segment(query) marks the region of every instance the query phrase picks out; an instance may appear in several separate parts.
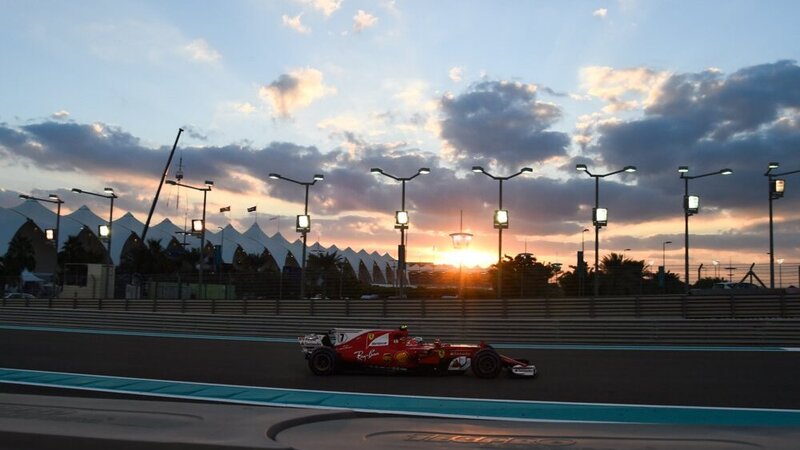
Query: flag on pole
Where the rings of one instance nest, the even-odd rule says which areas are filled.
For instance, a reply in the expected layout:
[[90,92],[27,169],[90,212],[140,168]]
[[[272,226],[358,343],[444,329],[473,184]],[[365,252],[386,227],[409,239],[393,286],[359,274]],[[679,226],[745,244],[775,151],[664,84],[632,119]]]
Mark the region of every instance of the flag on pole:
[[247,208],[247,212],[252,212],[256,211],[257,206],[255,206]]
[[231,211],[231,206],[228,206],[220,208],[220,213],[229,212]]

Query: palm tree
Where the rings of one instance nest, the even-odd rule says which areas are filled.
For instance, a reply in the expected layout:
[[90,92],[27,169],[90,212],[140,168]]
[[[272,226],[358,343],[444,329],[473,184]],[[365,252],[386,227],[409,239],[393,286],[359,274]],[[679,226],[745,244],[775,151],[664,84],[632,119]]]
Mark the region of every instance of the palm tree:
[[311,290],[321,294],[327,298],[329,287],[333,293],[334,287],[338,285],[341,280],[342,258],[337,252],[331,253],[310,253],[306,268],[307,272],[306,281],[312,283]]
[[605,276],[601,280],[604,293],[612,295],[625,295],[641,293],[642,289],[643,277],[645,273],[644,269],[645,265],[643,260],[632,260],[614,252],[603,257],[601,263],[601,269],[605,272]]
[[[544,264],[538,261],[532,253],[520,253],[513,258],[506,256],[502,262],[504,292],[510,296],[529,297],[544,297],[552,295],[549,281],[559,269],[550,263]],[[497,263],[488,271],[494,284],[496,284]]]
[[105,255],[91,250],[87,250],[78,237],[79,236],[70,236],[64,243],[62,249],[58,254],[59,265],[62,266],[67,263],[82,263],[86,264],[99,263],[103,263],[105,260]]
[[35,254],[31,240],[24,236],[16,235],[10,242],[6,253],[3,259],[3,275],[5,280],[17,286],[21,285],[21,275],[24,270],[33,271],[36,266]]

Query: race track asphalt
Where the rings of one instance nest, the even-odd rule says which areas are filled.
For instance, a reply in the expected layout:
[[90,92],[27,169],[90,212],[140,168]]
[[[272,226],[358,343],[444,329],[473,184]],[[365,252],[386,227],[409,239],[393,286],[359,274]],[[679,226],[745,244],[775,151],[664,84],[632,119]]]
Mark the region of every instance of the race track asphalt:
[[[534,379],[499,378],[492,380],[477,379],[471,374],[439,377],[371,374],[347,374],[320,378],[311,374],[297,344],[215,339],[196,339],[0,329],[0,367],[253,386],[408,395],[571,402],[800,409],[800,351],[720,351],[712,349],[702,351],[577,349],[535,349],[499,350],[513,357],[527,358],[539,368],[540,374]],[[12,386],[1,386],[2,391],[14,391]]]

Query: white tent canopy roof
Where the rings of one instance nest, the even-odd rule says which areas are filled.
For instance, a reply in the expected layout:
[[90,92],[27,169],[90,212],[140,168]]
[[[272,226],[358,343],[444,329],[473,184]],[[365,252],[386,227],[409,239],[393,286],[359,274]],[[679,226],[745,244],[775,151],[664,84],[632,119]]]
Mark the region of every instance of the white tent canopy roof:
[[[223,245],[223,262],[231,263],[237,248],[241,247],[245,252],[259,254],[267,249],[280,267],[284,266],[290,252],[298,263],[302,263],[302,242],[299,238],[291,243],[279,232],[269,237],[256,223],[242,234],[231,225],[227,224],[223,230],[212,231],[206,229],[206,240],[213,245]],[[53,208],[49,208],[36,200],[26,200],[13,208],[0,208],[0,255],[5,254],[9,242],[29,217],[40,229],[55,228],[56,214]],[[370,253],[363,249],[357,252],[348,246],[344,251],[335,245],[327,247],[318,242],[307,247],[307,254],[312,252],[331,253],[336,252],[349,262],[357,274],[361,262],[367,267],[371,281],[373,268],[376,263],[382,272],[387,271],[395,261],[389,254],[381,255],[374,251]],[[62,247],[68,237],[77,235],[85,227],[97,235],[99,225],[107,223],[106,209],[99,216],[85,205],[69,214],[61,215],[59,241]],[[140,237],[145,225],[129,212],[113,221],[111,257],[115,264],[119,264],[123,247],[132,234]],[[163,248],[173,239],[183,243],[182,228],[167,218],[156,225],[150,227],[146,237],[147,241],[158,240]],[[200,238],[189,234],[186,238],[187,248],[199,248]]]

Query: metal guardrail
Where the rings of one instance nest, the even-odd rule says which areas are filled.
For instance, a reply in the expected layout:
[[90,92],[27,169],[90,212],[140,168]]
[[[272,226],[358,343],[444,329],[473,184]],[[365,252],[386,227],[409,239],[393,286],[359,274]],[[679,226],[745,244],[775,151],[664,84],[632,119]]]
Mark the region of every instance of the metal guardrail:
[[328,316],[347,317],[492,318],[545,319],[590,318],[677,318],[692,319],[715,318],[800,318],[800,294],[779,294],[696,296],[647,296],[522,299],[324,299],[289,300],[269,299],[248,300],[244,299],[133,299],[3,299],[1,306],[70,309],[87,309],[109,311],[168,312],[208,314],[324,317]]
[[147,331],[243,336],[281,337],[292,338],[306,333],[323,331],[335,327],[378,328],[394,328],[401,324],[408,325],[412,334],[430,338],[436,337],[449,340],[554,344],[659,345],[703,345],[800,346],[800,319],[561,319],[477,318],[424,318],[398,315],[390,317],[378,316],[369,317],[240,315],[181,313],[166,313],[0,307],[0,323],[17,325]]

